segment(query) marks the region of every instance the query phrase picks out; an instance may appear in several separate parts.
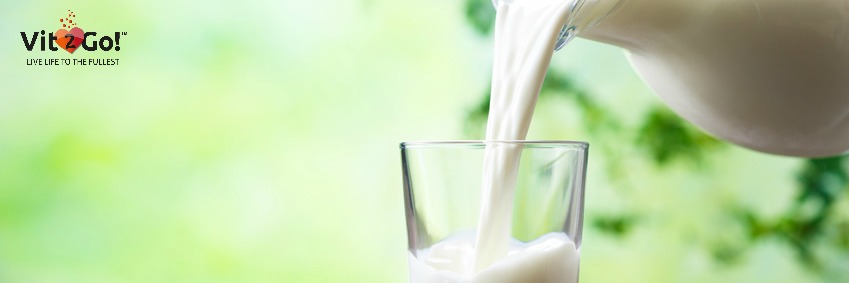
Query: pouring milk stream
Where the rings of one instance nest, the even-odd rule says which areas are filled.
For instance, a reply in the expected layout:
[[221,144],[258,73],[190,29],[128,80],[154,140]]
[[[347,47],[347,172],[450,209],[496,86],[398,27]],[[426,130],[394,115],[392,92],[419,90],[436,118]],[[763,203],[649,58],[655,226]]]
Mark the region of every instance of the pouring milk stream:
[[[495,50],[487,140],[523,140],[526,136],[538,94],[553,52],[576,35],[621,46],[629,50],[633,66],[664,102],[680,115],[708,132],[731,142],[760,151],[791,156],[825,156],[839,154],[849,150],[849,0],[516,0],[496,0]],[[563,233],[551,233],[529,243],[511,240],[511,216],[516,173],[521,151],[508,144],[490,145],[486,147],[479,226],[475,237],[453,237],[411,257],[411,278],[415,283],[448,282],[512,283],[577,282],[579,247]]]
[[[427,249],[410,256],[411,279],[413,283],[457,282],[512,283],[577,282],[579,257],[577,245],[564,233],[549,233],[530,243],[521,243],[511,238],[513,204],[518,165],[521,154],[521,145],[505,143],[487,145],[485,150],[482,179],[481,207],[476,235],[458,235],[442,241]],[[563,26],[573,20],[580,2],[575,0],[517,0],[510,3],[504,1],[496,3],[495,46],[490,106],[486,135],[486,140],[525,140],[539,92]]]

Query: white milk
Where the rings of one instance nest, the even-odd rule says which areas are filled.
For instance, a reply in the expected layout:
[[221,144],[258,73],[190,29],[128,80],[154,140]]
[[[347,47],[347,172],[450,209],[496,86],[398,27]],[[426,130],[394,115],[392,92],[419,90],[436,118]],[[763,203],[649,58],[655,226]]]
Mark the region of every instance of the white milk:
[[[474,239],[469,235],[448,239],[433,246],[430,250],[418,251],[418,258],[411,255],[411,278],[414,283],[456,282],[511,283],[578,282],[578,251],[573,242],[563,233],[549,234],[529,244],[521,244],[511,239],[513,203],[517,169],[521,153],[521,147],[505,144],[491,144],[486,147],[482,180],[482,196],[478,230]],[[486,140],[525,140],[533,111],[560,32],[574,4],[575,0],[514,0],[512,4],[498,3],[495,30],[495,48],[490,107],[486,136]]]
[[449,238],[435,245],[429,249],[418,251],[419,259],[410,254],[411,283],[566,283],[576,283],[578,278],[579,254],[573,242],[563,233],[553,233],[547,234],[530,243],[523,243],[516,241],[511,242],[506,256],[480,272],[476,272],[472,266],[474,254],[474,236],[470,233]]

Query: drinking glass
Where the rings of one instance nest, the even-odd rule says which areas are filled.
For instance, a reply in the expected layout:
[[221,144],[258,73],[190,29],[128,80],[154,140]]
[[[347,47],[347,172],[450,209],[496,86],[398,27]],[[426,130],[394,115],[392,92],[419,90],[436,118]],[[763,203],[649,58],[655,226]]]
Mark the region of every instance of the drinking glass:
[[[443,142],[405,142],[401,144],[404,195],[410,264],[410,278],[413,283],[454,282],[479,282],[483,283],[502,282],[530,283],[545,282],[578,282],[579,257],[582,234],[584,187],[588,144],[584,142],[566,141],[447,141]],[[486,193],[482,189],[485,153],[487,149],[492,150],[511,151],[518,154],[514,177],[505,179],[515,183],[512,192],[512,205],[506,214],[511,245],[509,254],[482,270],[473,270],[474,238],[490,236],[476,234],[481,216],[481,201]],[[520,253],[522,247],[538,246],[553,235],[568,240],[571,250],[566,253],[536,258],[530,253]],[[447,243],[440,247],[441,253],[454,253],[453,256],[434,259],[427,254],[442,242]]]

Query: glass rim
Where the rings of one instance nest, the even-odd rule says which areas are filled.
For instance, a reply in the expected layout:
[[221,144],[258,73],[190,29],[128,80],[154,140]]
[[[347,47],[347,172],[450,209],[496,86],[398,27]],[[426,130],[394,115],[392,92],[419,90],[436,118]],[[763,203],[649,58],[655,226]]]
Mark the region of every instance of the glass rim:
[[584,141],[556,140],[446,140],[442,141],[409,141],[400,143],[400,149],[417,148],[443,148],[480,147],[493,144],[499,144],[522,145],[527,148],[549,147],[570,148],[585,150],[589,148],[589,143]]

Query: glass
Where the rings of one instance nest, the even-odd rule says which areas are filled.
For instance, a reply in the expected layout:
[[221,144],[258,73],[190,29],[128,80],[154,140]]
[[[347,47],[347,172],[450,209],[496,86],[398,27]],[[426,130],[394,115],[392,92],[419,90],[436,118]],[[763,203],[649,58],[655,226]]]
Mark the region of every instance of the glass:
[[[451,141],[447,142],[406,142],[401,144],[404,190],[411,282],[417,283],[446,282],[517,282],[525,283],[548,282],[578,282],[579,253],[582,237],[584,186],[588,144],[584,142],[560,141]],[[520,260],[515,251],[491,265],[506,266],[494,279],[483,279],[481,272],[462,273],[471,266],[468,250],[473,249],[475,232],[478,227],[482,195],[482,179],[485,151],[487,147],[511,148],[520,151],[513,201],[511,236],[515,246],[538,244],[553,235],[567,235],[574,259],[568,259],[568,254],[560,255],[537,262],[539,267],[532,271],[526,266],[507,266],[508,259]],[[426,258],[431,248],[457,239],[466,239],[466,242],[456,241],[448,250],[466,249],[466,257],[435,260]],[[562,262],[566,265],[557,266],[551,262]],[[537,274],[529,277],[522,272]],[[531,258],[525,264],[532,263]]]

